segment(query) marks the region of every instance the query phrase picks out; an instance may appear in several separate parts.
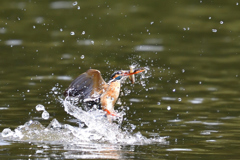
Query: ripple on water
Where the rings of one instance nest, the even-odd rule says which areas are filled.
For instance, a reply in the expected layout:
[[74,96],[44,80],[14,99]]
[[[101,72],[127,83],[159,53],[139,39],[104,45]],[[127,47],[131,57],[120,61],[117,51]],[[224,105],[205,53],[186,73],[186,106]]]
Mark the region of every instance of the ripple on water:
[[178,99],[174,97],[162,97],[162,100],[170,101],[174,101]]
[[191,100],[189,100],[187,101],[193,104],[201,104],[202,103],[204,99],[202,98],[195,98]]
[[141,51],[144,52],[142,51],[148,52],[152,52],[150,51],[155,52],[159,52],[164,50],[164,47],[162,46],[148,45],[140,45],[135,47],[135,51]]
[[16,39],[13,39],[5,41],[5,44],[8,45],[12,46],[21,45],[22,44],[22,40]]
[[80,45],[94,45],[94,41],[90,39],[86,39],[88,40],[77,40],[77,44]]
[[225,123],[214,122],[210,122],[198,121],[194,120],[196,121],[186,121],[185,123],[195,124],[199,124],[197,123],[201,124],[213,126],[216,125],[222,125]]
[[183,120],[178,119],[174,119],[172,120],[168,120],[168,122],[181,122]]
[[214,122],[203,122],[204,125],[211,125],[209,126],[218,125],[222,125],[224,123]]
[[7,107],[0,107],[0,110],[6,110],[10,108]]
[[129,101],[132,102],[141,102],[142,100],[135,98],[130,98]]
[[171,149],[166,149],[166,151],[192,151],[192,149],[184,148],[169,148]]
[[72,77],[68,76],[61,76],[47,75],[49,76],[45,75],[47,76],[41,76],[31,77],[31,80],[36,80],[51,79],[66,80],[67,81],[72,80]]
[[219,131],[213,130],[204,130],[203,132],[202,130],[200,134],[203,135],[210,135],[212,133],[217,133]]
[[206,142],[216,142],[216,140],[206,140]]
[[71,1],[57,1],[50,3],[50,8],[53,9],[68,9],[73,7],[73,5]]

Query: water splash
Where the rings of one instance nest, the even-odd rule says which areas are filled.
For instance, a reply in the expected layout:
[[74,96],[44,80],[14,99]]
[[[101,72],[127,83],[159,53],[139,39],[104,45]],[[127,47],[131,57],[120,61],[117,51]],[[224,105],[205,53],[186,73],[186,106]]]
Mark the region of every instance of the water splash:
[[[33,121],[31,120],[13,130],[9,128],[4,129],[1,134],[2,138],[8,140],[34,142],[51,142],[67,144],[97,143],[123,144],[139,145],[155,143],[161,143],[165,144],[166,142],[165,138],[163,137],[146,138],[139,132],[133,134],[132,131],[121,129],[121,126],[122,118],[115,119],[113,123],[109,122],[105,116],[105,113],[101,110],[95,110],[85,111],[80,107],[73,104],[69,101],[61,99],[61,103],[67,113],[74,117],[86,125],[73,126],[69,124],[62,124],[56,119],[52,120],[46,128],[38,121]],[[45,107],[41,105],[37,105],[36,109],[46,112]],[[128,127],[122,127],[123,129]],[[132,127],[131,130],[135,130]]]
[[42,118],[46,120],[49,119],[50,116],[48,112],[46,110],[42,112]]
[[39,111],[44,111],[45,109],[45,107],[43,105],[39,104],[36,106],[36,110]]
[[[76,124],[74,125],[60,123],[56,118],[52,117],[52,119],[49,123],[47,127],[43,126],[39,121],[34,121],[30,120],[23,125],[19,126],[15,129],[5,128],[0,135],[0,139],[12,140],[16,141],[48,143],[73,144],[79,145],[88,143],[89,144],[102,144],[135,145],[140,145],[151,144],[155,143],[166,144],[167,142],[164,137],[161,137],[156,133],[153,138],[148,138],[142,135],[140,132],[134,133],[136,126],[128,122],[127,118],[122,118],[126,114],[124,109],[118,113],[118,117],[114,116],[111,117],[112,122],[109,122],[105,112],[94,107],[92,109],[84,110],[84,105],[80,105],[78,99],[70,99],[68,96],[65,100],[58,96],[62,93],[61,85],[57,84],[48,92],[46,97],[54,97],[55,100],[58,100],[66,113],[73,117]],[[41,118],[46,121],[50,119],[50,115],[47,111],[43,105],[39,104],[35,107],[37,111],[42,112]],[[151,77],[151,73],[147,67],[145,72],[141,73],[140,82],[138,83],[144,87],[148,78]],[[134,63],[134,67],[138,67],[138,64]],[[123,120],[125,121],[123,124]]]
[[40,104],[39,103],[36,107],[36,110],[39,111],[43,111],[42,114],[42,119],[46,119],[45,120],[49,119],[50,116],[48,112],[46,111],[44,106]]

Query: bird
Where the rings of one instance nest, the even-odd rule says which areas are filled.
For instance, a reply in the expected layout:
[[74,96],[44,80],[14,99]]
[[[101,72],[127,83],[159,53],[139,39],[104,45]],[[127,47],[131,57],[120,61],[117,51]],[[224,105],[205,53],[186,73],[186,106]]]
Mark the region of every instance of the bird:
[[70,83],[69,87],[65,90],[64,95],[66,97],[75,97],[82,101],[83,102],[88,104],[88,106],[93,106],[94,104],[98,106],[98,109],[103,109],[101,110],[105,111],[107,116],[117,116],[117,115],[114,109],[114,106],[119,96],[120,92],[121,82],[127,78],[129,78],[133,84],[135,80],[134,75],[142,72],[145,71],[145,67],[134,69],[130,67],[130,70],[119,70],[114,72],[111,76],[109,81],[107,82],[104,81],[99,70],[95,69],[90,69],[80,75]]

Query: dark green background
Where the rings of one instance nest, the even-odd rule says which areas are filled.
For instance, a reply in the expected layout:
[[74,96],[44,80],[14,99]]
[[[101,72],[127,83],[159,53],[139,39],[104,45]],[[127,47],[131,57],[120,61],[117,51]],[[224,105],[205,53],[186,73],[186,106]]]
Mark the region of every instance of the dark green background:
[[[168,136],[168,145],[156,144],[147,145],[111,146],[117,150],[108,151],[110,155],[118,155],[114,158],[126,159],[238,159],[240,146],[239,136],[240,126],[239,92],[240,12],[240,3],[236,0],[181,0],[171,1],[159,0],[141,1],[143,0],[125,1],[64,1],[30,0],[1,0],[0,5],[0,132],[5,128],[14,129],[31,119],[36,119],[44,125],[48,125],[51,119],[56,118],[62,123],[71,123],[67,121],[74,118],[66,114],[57,100],[57,96],[67,87],[73,78],[90,68],[95,68],[100,70],[106,81],[115,70],[127,69],[131,63],[150,68],[147,74],[148,78],[142,79],[141,76],[136,76],[137,81],[136,85],[124,84],[122,88],[123,93],[131,89],[131,93],[121,97],[124,107],[128,106],[131,109],[126,111],[128,122],[137,126],[134,132],[139,131],[148,138],[152,135]],[[46,144],[49,148],[41,154],[35,152],[44,146],[39,144],[31,145],[27,143],[10,143],[4,146],[6,142],[0,139],[0,157],[16,158],[20,159],[29,157],[74,158],[74,156],[83,154],[82,148],[90,148],[93,146],[78,146],[73,149],[78,153],[71,152],[72,148],[67,147],[63,144],[57,145]],[[41,114],[34,109],[37,104],[43,104],[51,115],[50,120],[41,120]],[[148,46],[148,50],[139,50],[139,46]],[[53,87],[58,88],[58,94],[52,94]],[[169,105],[172,110],[166,110]],[[100,158],[97,153],[95,158]],[[141,85],[144,82],[146,86]]]

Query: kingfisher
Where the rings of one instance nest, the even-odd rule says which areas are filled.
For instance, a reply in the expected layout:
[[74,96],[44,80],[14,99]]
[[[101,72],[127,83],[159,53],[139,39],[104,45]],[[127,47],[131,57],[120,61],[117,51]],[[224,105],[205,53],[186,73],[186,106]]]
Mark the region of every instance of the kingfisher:
[[116,112],[114,110],[114,106],[119,96],[120,92],[121,82],[127,78],[129,78],[133,84],[135,80],[135,79],[134,75],[142,72],[146,70],[143,68],[134,69],[130,66],[130,70],[122,70],[116,71],[111,75],[110,80],[106,83],[103,79],[99,70],[94,69],[90,69],[85,72],[81,74],[74,80],[71,83],[64,93],[65,98],[66,97],[74,97],[78,98],[82,102],[92,105],[96,104],[97,105],[99,109],[101,109],[106,112],[106,115],[117,116]]

